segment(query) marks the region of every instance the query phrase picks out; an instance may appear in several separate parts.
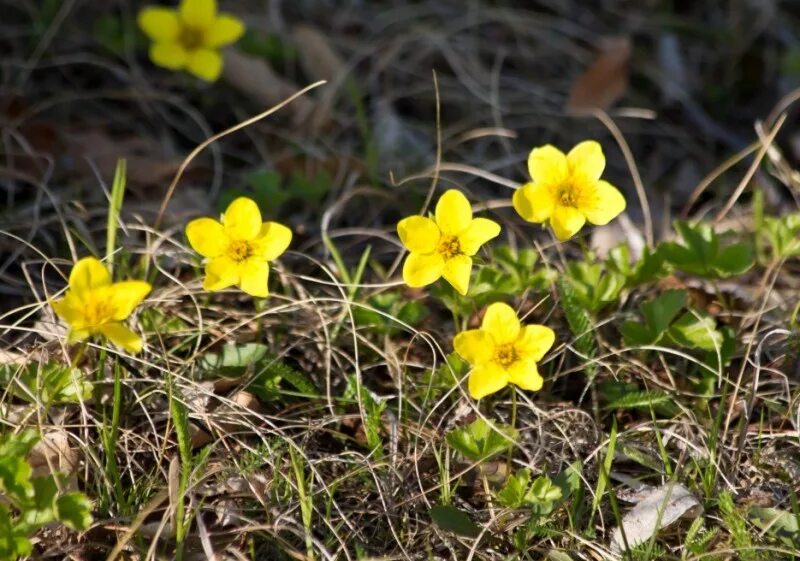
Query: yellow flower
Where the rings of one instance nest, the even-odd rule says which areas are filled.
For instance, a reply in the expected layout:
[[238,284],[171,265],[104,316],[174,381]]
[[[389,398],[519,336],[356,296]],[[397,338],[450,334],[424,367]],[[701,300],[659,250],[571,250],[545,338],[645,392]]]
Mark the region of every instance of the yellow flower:
[[408,217],[398,222],[397,231],[403,244],[410,252],[403,266],[403,277],[406,284],[412,287],[420,287],[428,285],[443,277],[462,295],[466,294],[469,286],[472,258],[482,245],[500,233],[500,226],[494,221],[483,218],[473,219],[471,207],[465,196],[460,192],[453,189],[444,193],[437,203],[435,211],[435,220],[418,215]]
[[155,65],[172,70],[187,69],[191,74],[211,83],[219,77],[222,67],[222,59],[219,49],[238,40],[244,32],[244,24],[232,15],[217,12],[216,0],[181,0],[179,7],[175,9],[155,6],[146,7],[139,12],[138,23],[143,32],[153,41],[149,51],[150,58]]
[[52,306],[56,314],[70,326],[68,341],[79,341],[98,334],[106,337],[113,343],[129,352],[136,353],[141,351],[143,343],[141,337],[120,323],[125,320],[149,293],[152,285],[143,281],[126,281],[113,283],[108,270],[99,260],[89,257],[77,261],[70,274],[68,290],[62,299],[52,302]]
[[468,379],[469,393],[475,400],[498,391],[510,383],[528,391],[538,391],[543,386],[543,380],[537,369],[537,364],[554,343],[555,334],[550,328],[540,325],[521,325],[514,310],[506,303],[494,303],[488,307],[482,322],[481,328],[462,332],[456,335],[453,342],[456,352],[473,366]]
[[578,144],[566,154],[549,144],[532,150],[528,159],[528,167],[532,180],[518,189],[513,196],[514,209],[527,221],[538,223],[549,222],[557,238],[562,241],[570,238],[582,228],[586,221],[596,225],[605,225],[622,212],[626,206],[626,201],[618,189],[600,178],[605,166],[605,159],[600,144],[594,141],[585,141]]
[[210,291],[217,291],[237,284],[244,292],[257,297],[268,297],[268,263],[281,255],[292,241],[291,229],[275,222],[262,222],[261,214],[255,202],[249,198],[239,197],[230,204],[223,215],[221,223],[211,218],[201,218],[191,221],[186,228],[186,235],[192,248],[207,259],[203,289]]

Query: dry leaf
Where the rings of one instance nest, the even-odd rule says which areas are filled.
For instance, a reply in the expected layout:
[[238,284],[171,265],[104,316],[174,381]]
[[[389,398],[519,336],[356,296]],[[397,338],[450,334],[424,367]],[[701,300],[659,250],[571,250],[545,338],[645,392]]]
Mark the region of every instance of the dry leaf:
[[304,72],[310,80],[325,80],[332,81],[340,77],[344,70],[344,64],[340,56],[335,51],[324,34],[312,27],[304,25],[294,27],[292,34],[295,46],[298,51],[300,62]]
[[624,95],[628,86],[629,64],[632,48],[631,40],[626,37],[609,37],[602,41],[596,58],[588,68],[573,83],[567,103],[567,109],[574,112],[583,112],[598,109],[604,110],[610,107]]
[[[227,50],[224,55],[223,78],[233,87],[251,99],[257,104],[266,108],[276,105],[297,92],[300,88],[278,75],[266,61],[260,58],[248,55],[232,50]],[[310,96],[303,96],[294,100],[286,109],[294,114],[293,123],[298,124],[304,121],[314,110],[314,103]]]
[[68,433],[62,430],[56,430],[46,434],[33,448],[30,452],[27,459],[34,477],[42,477],[60,473],[69,475],[68,486],[69,490],[78,490],[78,483],[76,473],[79,467],[80,455],[78,448],[71,445]]
[[[623,517],[622,523],[628,547],[634,547],[649,540],[657,531],[668,526],[682,517],[688,517],[695,518],[701,514],[702,508],[701,504],[683,484],[668,484],[653,489]],[[618,553],[626,549],[620,528],[616,528],[612,531],[610,546],[612,551]]]

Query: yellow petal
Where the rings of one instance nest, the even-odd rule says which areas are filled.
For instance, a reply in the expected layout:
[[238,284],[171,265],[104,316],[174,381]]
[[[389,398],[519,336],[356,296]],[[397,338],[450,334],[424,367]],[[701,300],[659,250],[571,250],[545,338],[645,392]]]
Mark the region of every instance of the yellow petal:
[[471,269],[472,265],[472,259],[466,255],[457,255],[445,261],[442,275],[446,281],[450,283],[456,291],[465,296],[469,287]]
[[620,191],[608,182],[601,180],[596,183],[592,188],[584,188],[579,203],[579,209],[584,215],[590,223],[597,225],[605,225],[625,210],[626,206],[626,200]]
[[518,338],[520,331],[520,323],[515,310],[507,304],[501,302],[491,304],[487,309],[480,328],[490,334],[495,344],[499,345],[512,343]]
[[464,231],[470,224],[472,217],[471,205],[465,196],[459,191],[455,189],[450,189],[443,194],[437,203],[435,211],[436,223],[443,234],[448,235],[457,235]]
[[154,43],[149,50],[149,55],[151,60],[155,65],[172,70],[179,70],[185,67],[187,59],[187,53],[183,47],[176,43]]
[[558,149],[550,144],[545,146],[534,148],[529,155],[528,162],[528,167],[529,173],[534,183],[541,184],[548,186],[558,186],[565,182],[569,176],[569,169],[566,156]]
[[411,252],[424,254],[433,252],[435,250],[440,238],[440,232],[439,228],[434,221],[426,217],[415,215],[403,219],[398,223],[397,228],[398,236],[405,247]]
[[271,261],[275,259],[285,252],[292,240],[292,231],[287,227],[276,222],[263,222],[261,228],[260,233],[254,242],[259,257],[267,261]]
[[510,382],[525,390],[532,391],[536,391],[540,390],[543,384],[543,380],[538,371],[536,362],[532,360],[517,360],[509,366],[507,370]]
[[69,287],[79,297],[88,292],[111,284],[111,279],[110,274],[106,267],[97,259],[92,257],[88,257],[80,260],[75,264],[70,274],[69,281]]
[[268,290],[268,280],[269,266],[266,261],[255,259],[248,259],[239,267],[240,280],[239,285],[242,291],[254,297],[267,297],[269,293]]
[[210,28],[213,24],[216,17],[217,9],[216,0],[181,0],[179,7],[179,11],[181,19],[185,24],[195,28],[204,29]]
[[139,12],[137,21],[140,28],[152,41],[167,43],[176,41],[178,37],[180,28],[180,24],[177,12],[173,9],[151,6],[143,9]]
[[82,307],[82,303],[75,293],[68,291],[62,299],[50,302],[52,307],[57,316],[71,326],[80,326],[83,315]]
[[262,226],[261,213],[256,203],[250,199],[245,197],[241,197],[234,200],[227,208],[224,214],[222,223],[229,237],[236,240],[252,240],[256,238],[261,231]]
[[117,321],[126,319],[149,293],[152,287],[149,283],[142,281],[124,281],[112,284],[109,288],[109,298],[113,311],[113,319]]
[[562,206],[556,206],[550,219],[550,223],[553,229],[555,235],[560,241],[564,241],[572,237],[582,228],[585,223],[585,216],[574,207]]
[[470,256],[474,255],[480,248],[485,243],[499,235],[501,228],[499,224],[491,220],[484,218],[475,218],[470,224],[458,237],[462,251]]
[[191,221],[186,227],[186,235],[190,245],[197,252],[204,257],[209,258],[213,258],[223,254],[227,247],[229,242],[228,237],[222,224],[215,220],[210,218],[200,218]]
[[205,269],[206,275],[203,284],[203,288],[208,291],[216,291],[224,289],[239,283],[239,265],[231,259],[225,256],[221,256],[214,259],[207,264]]
[[218,51],[207,49],[199,49],[189,53],[187,60],[187,68],[190,73],[207,82],[213,82],[217,80],[222,70],[222,58]]
[[526,221],[536,223],[541,223],[549,219],[552,213],[556,203],[556,199],[550,186],[544,183],[527,183],[515,191],[512,199],[513,205],[518,214]]
[[479,399],[496,392],[503,388],[508,384],[509,378],[508,373],[494,363],[491,362],[475,367],[469,374],[468,382],[469,392],[473,399]]
[[453,340],[453,346],[456,352],[465,360],[471,364],[476,365],[482,364],[491,361],[494,355],[494,343],[491,337],[485,331],[478,329],[474,329],[458,333]]
[[407,285],[411,287],[420,287],[428,285],[436,281],[441,277],[444,266],[444,259],[439,253],[426,254],[412,253],[406,258],[403,269],[403,278]]
[[522,327],[518,338],[514,345],[516,351],[519,356],[538,362],[552,346],[555,340],[555,334],[553,330],[548,327],[542,325],[530,324]]
[[114,344],[131,353],[137,353],[141,351],[143,344],[141,337],[131,330],[119,323],[114,322],[103,325],[98,331]]
[[600,179],[605,167],[605,158],[603,154],[601,145],[595,141],[584,141],[573,147],[567,155],[567,159],[571,177],[573,181],[582,185],[595,183]]
[[73,329],[68,330],[67,337],[67,342],[72,343],[82,341],[88,338],[91,334],[88,329]]
[[207,47],[216,48],[233,43],[239,39],[244,34],[245,28],[242,22],[235,17],[227,14],[220,14],[214,21],[212,27],[206,31],[205,44]]

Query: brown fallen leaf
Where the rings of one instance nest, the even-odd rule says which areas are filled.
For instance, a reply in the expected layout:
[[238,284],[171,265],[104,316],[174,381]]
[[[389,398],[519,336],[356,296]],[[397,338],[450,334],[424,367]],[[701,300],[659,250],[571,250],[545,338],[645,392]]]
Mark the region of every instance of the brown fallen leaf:
[[68,434],[64,431],[59,429],[48,433],[36,444],[30,452],[27,459],[35,477],[42,477],[52,474],[65,474],[69,475],[68,484],[69,490],[78,490],[77,472],[80,460],[80,454],[78,448],[72,445]]
[[599,46],[597,57],[589,66],[573,83],[566,106],[567,110],[578,113],[587,112],[598,109],[604,110],[609,108],[624,95],[628,87],[629,67],[632,45],[629,37],[608,37],[603,40]]
[[[249,98],[255,103],[266,108],[276,105],[297,92],[300,88],[277,74],[267,62],[260,58],[231,50],[224,53],[223,79],[230,85]],[[293,124],[298,125],[306,121],[315,109],[315,104],[310,96],[304,96],[296,99],[285,108],[293,114]]]

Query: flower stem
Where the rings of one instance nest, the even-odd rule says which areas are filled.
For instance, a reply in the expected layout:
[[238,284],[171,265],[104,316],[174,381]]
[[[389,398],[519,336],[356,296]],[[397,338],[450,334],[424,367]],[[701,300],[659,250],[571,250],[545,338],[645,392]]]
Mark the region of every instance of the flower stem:
[[[511,415],[510,424],[512,429],[516,430],[517,418],[517,393],[516,386],[510,384],[512,398]],[[514,445],[513,441],[510,445],[508,450],[507,463],[508,474],[511,474],[513,470],[512,466],[514,449]]]

